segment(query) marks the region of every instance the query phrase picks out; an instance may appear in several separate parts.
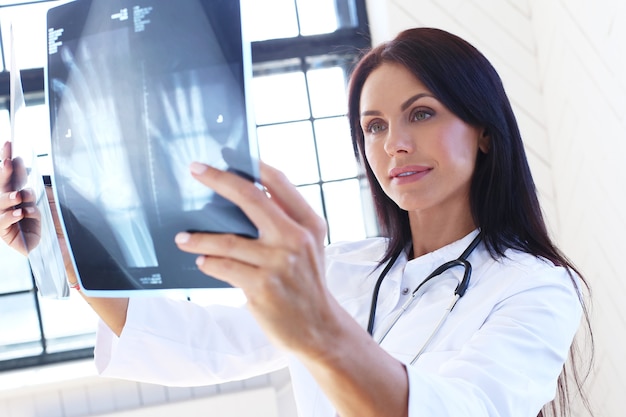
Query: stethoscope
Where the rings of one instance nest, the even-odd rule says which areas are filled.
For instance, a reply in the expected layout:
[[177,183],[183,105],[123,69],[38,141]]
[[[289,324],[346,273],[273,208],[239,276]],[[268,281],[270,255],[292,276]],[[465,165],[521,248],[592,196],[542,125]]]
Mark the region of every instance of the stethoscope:
[[[465,293],[469,285],[472,269],[470,262],[466,260],[481,241],[481,234],[479,233],[458,258],[447,262],[441,265],[437,268],[422,281],[412,293],[408,300],[404,303],[393,319],[376,342],[380,345],[401,317],[417,298],[418,291],[428,282],[453,267],[462,266],[464,269],[463,277],[455,289],[452,301],[445,311],[426,341],[410,363],[412,365],[426,349],[443,324],[458,301]],[[378,278],[373,292],[367,331],[373,336],[373,330],[379,291],[383,281],[402,251],[398,251],[390,260],[385,267]]]

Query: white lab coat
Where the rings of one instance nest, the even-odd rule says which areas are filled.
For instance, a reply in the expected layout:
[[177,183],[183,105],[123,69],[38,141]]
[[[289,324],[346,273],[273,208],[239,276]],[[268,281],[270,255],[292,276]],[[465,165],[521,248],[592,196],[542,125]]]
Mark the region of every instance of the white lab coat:
[[[582,311],[577,291],[566,271],[549,263],[523,253],[508,251],[506,259],[494,261],[481,243],[469,257],[473,270],[470,286],[426,350],[413,366],[407,366],[409,377],[409,416],[468,417],[535,417],[542,406],[554,397],[557,379],[580,321]],[[168,300],[164,298],[134,298],[130,301],[126,325],[119,339],[102,324],[99,328],[96,347],[96,365],[102,375],[176,386],[203,385],[250,377],[289,366],[300,417],[332,417],[336,412],[304,366],[291,355],[272,346],[246,309],[220,306],[201,307],[191,302]],[[327,248],[327,281],[331,292],[361,326],[366,327],[373,288],[382,268],[373,271],[385,248],[385,240],[377,238],[359,242],[335,244]],[[423,287],[417,300],[392,329],[381,346],[399,360],[408,363],[419,350],[448,306],[464,269],[453,268]],[[380,334],[412,291],[428,274],[442,263],[458,257],[475,235],[476,231],[464,238],[436,251],[409,261],[403,255],[398,259],[381,286],[373,336]]]

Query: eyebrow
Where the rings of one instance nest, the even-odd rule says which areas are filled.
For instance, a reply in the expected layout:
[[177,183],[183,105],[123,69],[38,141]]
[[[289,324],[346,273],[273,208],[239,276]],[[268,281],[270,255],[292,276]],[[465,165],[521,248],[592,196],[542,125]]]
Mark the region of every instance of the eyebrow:
[[401,106],[401,110],[404,111],[414,102],[424,97],[434,97],[433,95],[425,93],[420,93],[413,96],[404,102]]
[[[411,104],[420,99],[424,97],[429,97],[433,98],[435,97],[431,94],[425,93],[420,93],[411,97],[402,103],[400,107],[402,111],[405,111],[409,106],[410,108]],[[362,116],[381,115],[381,112],[376,110],[369,110],[361,113],[361,117]]]

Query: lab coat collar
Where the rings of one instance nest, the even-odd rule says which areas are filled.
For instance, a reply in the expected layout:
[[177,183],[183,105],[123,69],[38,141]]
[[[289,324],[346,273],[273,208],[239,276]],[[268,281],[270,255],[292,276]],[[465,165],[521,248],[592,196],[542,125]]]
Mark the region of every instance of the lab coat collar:
[[[462,254],[479,232],[479,229],[475,229],[464,237],[432,252],[423,255],[414,259],[408,261],[405,267],[405,273],[411,273],[414,271],[420,274],[425,279],[427,275],[439,266],[449,261],[456,259]],[[476,254],[483,246],[482,241],[475,250],[469,256],[468,260],[472,265],[472,269],[478,263],[482,263],[482,261],[478,261]],[[463,278],[464,269],[461,267],[457,267],[447,270],[459,281]]]

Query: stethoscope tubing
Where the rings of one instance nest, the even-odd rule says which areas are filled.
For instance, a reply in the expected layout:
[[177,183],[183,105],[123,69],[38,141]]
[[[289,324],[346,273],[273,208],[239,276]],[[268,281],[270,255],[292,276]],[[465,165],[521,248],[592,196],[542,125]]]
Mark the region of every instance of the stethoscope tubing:
[[[456,288],[451,302],[447,307],[428,338],[409,364],[414,364],[421,355],[424,352],[447,319],[449,315],[460,299],[465,294],[470,282],[472,267],[467,258],[481,241],[481,234],[479,233],[460,256],[456,259],[442,264],[424,279],[411,294],[410,298],[403,304],[392,320],[386,327],[385,331],[378,337],[377,342],[380,345],[384,340],[395,325],[417,298],[418,292],[426,283],[450,269],[457,266],[462,266],[464,270],[463,278],[459,282]],[[373,329],[378,293],[383,280],[397,259],[400,253],[396,253],[388,263],[377,280],[372,298],[372,303],[368,325],[368,332],[373,336]]]
[[447,319],[455,305],[461,297],[457,293],[453,297],[452,303],[447,307],[444,313],[426,341],[421,348],[416,354],[411,361],[410,364],[413,365],[421,355],[424,352]]

